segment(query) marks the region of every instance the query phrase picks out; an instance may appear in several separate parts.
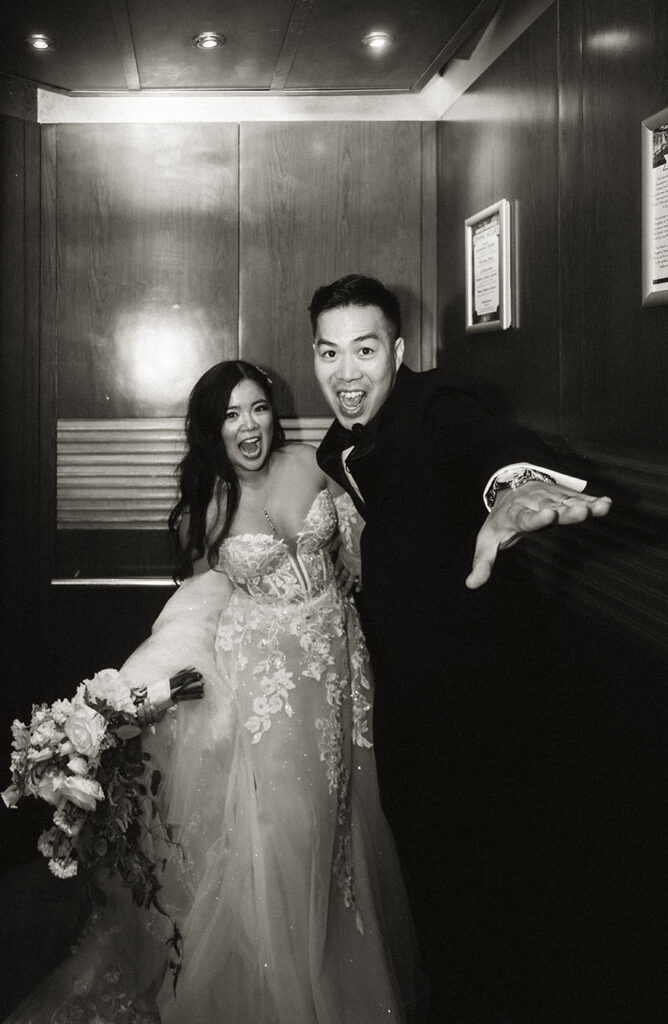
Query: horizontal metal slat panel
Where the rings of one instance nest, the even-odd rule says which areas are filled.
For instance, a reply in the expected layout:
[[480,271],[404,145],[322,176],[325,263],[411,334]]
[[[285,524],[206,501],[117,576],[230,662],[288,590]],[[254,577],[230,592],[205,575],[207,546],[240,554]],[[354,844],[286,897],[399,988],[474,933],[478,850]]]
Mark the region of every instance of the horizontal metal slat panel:
[[[57,525],[60,530],[105,529],[155,529],[166,525],[167,517],[177,498],[176,468],[184,452],[185,439],[183,419],[179,418],[126,418],[104,420],[70,419],[57,421]],[[326,418],[293,418],[282,420],[288,440],[318,444],[330,423]]]

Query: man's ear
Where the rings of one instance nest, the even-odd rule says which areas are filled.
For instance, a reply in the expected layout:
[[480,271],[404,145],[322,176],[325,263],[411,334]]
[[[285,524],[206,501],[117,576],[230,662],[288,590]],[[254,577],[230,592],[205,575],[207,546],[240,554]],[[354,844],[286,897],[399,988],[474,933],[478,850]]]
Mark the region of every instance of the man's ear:
[[405,345],[403,337],[399,337],[394,342],[395,367],[397,370],[403,361]]

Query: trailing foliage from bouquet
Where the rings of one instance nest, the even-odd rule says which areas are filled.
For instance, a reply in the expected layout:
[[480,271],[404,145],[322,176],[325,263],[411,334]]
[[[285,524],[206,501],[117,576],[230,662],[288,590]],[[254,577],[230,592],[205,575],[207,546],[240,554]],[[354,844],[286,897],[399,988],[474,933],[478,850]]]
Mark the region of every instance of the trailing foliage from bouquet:
[[[158,711],[182,701],[202,697],[201,674],[193,669],[183,670],[170,679],[147,688],[131,689],[118,671],[106,668],[80,684],[73,698],[33,706],[29,726],[15,719],[12,726],[11,784],[1,795],[7,807],[14,807],[23,796],[39,797],[55,807],[52,826],[41,834],[37,844],[53,873],[63,879],[84,871],[93,900],[105,899],[99,882],[115,872],[130,889],[135,904],[165,913],[156,897],[160,889],[159,872],[165,861],[156,863],[146,850],[149,837],[171,842],[165,830],[157,831],[156,805],[161,773],[150,766],[150,755],[141,750],[138,706],[145,701]],[[174,921],[170,943],[175,953],[180,955],[180,934]]]

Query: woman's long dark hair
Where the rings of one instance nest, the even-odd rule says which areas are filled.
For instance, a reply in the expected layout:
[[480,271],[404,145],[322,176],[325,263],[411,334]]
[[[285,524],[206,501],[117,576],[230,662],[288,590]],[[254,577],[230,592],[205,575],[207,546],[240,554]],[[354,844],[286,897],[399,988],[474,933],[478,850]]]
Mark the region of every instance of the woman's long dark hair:
[[[229,406],[232,390],[245,378],[259,385],[272,410],[273,428],[270,453],[285,444],[285,435],[274,407],[271,380],[261,368],[244,361],[222,361],[210,368],[198,381],[190,394],[185,422],[186,452],[177,469],[179,481],[179,499],[169,515],[168,526],[175,540],[179,559],[175,578],[182,579],[192,575],[194,562],[206,553],[210,568],[216,567],[221,544],[228,534],[239,504],[240,487],[237,475],[228,458],[220,432]],[[206,514],[215,490],[220,507],[224,495],[225,513],[222,525],[207,545]],[[189,514],[188,533],[184,547],[179,544],[178,527],[185,512]]]

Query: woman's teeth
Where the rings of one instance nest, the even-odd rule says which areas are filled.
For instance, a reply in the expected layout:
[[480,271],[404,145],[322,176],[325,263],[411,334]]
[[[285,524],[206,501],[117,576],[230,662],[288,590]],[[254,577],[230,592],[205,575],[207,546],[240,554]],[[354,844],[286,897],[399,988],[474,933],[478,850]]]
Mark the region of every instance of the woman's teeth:
[[239,447],[243,454],[248,457],[252,457],[256,456],[260,453],[261,439],[256,437],[254,438],[244,439],[239,443]]
[[345,412],[350,413],[356,413],[361,409],[365,395],[364,390],[357,390],[353,391],[338,392],[338,399]]

